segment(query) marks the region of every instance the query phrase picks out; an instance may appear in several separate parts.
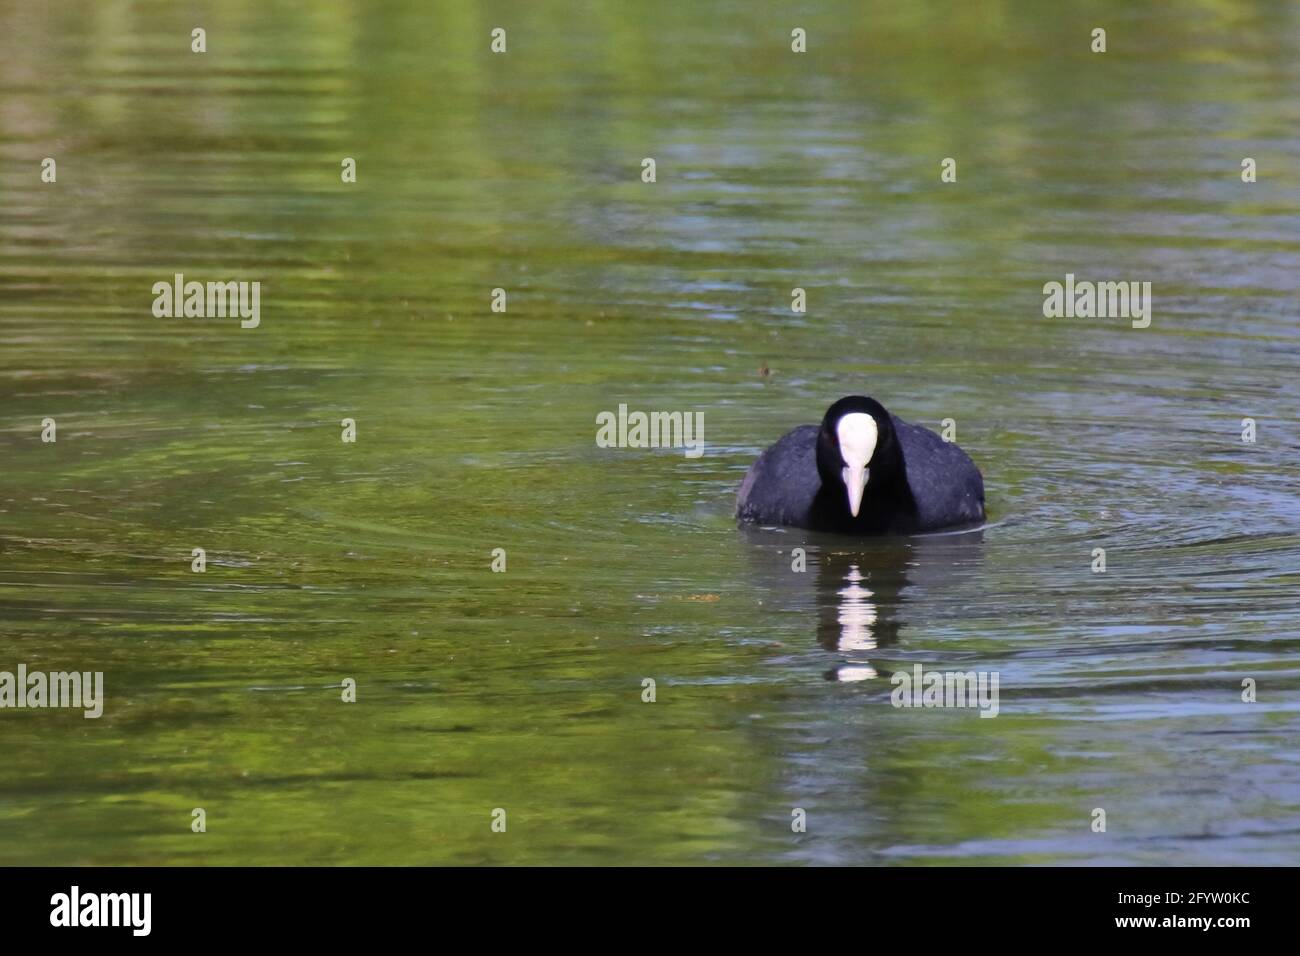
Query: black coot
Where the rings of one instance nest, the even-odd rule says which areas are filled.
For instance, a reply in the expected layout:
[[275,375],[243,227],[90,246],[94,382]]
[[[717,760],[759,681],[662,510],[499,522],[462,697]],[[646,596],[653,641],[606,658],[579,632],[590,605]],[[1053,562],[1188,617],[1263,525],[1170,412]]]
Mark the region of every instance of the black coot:
[[769,525],[782,525],[847,534],[915,533],[972,524],[984,521],[984,491],[981,473],[966,453],[928,429],[902,421],[870,397],[852,396],[840,399],[829,408],[820,426],[806,425],[795,428],[762,453],[749,470],[738,493],[737,516],[741,521]]

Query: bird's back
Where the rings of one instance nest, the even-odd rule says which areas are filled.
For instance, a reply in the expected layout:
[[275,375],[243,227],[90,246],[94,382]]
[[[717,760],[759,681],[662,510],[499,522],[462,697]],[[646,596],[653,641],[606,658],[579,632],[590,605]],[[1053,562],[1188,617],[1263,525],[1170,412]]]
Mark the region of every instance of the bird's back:
[[792,430],[761,453],[747,473],[738,493],[736,516],[743,521],[776,525],[807,526],[814,500],[820,488],[820,479],[816,464],[816,445],[819,428],[814,425],[803,425]]
[[915,506],[917,530],[931,530],[982,521],[984,517],[984,490],[982,476],[970,457],[956,444],[946,441],[926,427],[910,424],[890,415],[901,446],[908,483]]

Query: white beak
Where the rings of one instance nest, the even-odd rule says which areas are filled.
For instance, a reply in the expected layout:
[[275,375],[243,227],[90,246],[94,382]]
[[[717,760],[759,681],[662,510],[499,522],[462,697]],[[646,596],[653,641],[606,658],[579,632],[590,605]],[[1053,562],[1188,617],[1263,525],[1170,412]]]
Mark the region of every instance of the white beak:
[[858,517],[865,488],[869,478],[869,464],[874,453],[878,438],[878,430],[874,419],[866,413],[851,413],[842,417],[836,427],[841,453],[845,466],[842,471],[842,478],[847,491],[851,515]]
[[869,469],[850,465],[843,469],[842,476],[847,490],[851,515],[857,517],[859,512],[864,491],[869,475]]

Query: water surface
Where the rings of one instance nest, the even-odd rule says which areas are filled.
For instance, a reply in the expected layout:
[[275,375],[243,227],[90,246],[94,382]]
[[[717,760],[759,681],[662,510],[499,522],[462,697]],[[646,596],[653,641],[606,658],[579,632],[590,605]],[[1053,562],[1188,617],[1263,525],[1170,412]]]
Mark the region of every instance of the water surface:
[[[0,668],[103,670],[108,700],[97,722],[70,711],[0,711],[0,862],[53,864],[1300,863],[1300,523],[1296,465],[1300,444],[1300,16],[1289,2],[1077,5],[828,3],[794,14],[774,4],[684,3],[283,5],[233,1],[193,9],[151,2],[0,6]],[[855,391],[934,429],[947,417],[986,477],[991,524],[971,534],[865,543],[734,527],[734,489],[760,448]],[[1152,282],[1156,303],[1148,330],[1119,319],[1044,319],[1042,285],[1065,277]],[[1000,714],[891,707],[889,675],[915,666],[1000,673]],[[260,279],[263,321],[153,318],[151,285],[178,272],[196,280]],[[619,407],[704,412],[707,453],[595,447],[596,414]],[[508,54],[487,51],[493,26],[508,28]],[[789,52],[792,27],[808,30],[809,53]],[[193,26],[208,29],[208,53],[189,52]],[[341,158],[357,158],[358,182],[340,183]],[[1096,25],[1108,28],[1108,53],[1088,50]],[[939,182],[942,158],[958,159],[958,182]],[[44,156],[57,158],[57,184],[39,182]],[[1259,182],[1240,182],[1244,156],[1257,159]],[[642,158],[656,158],[658,182],[640,182]],[[207,810],[208,833],[190,833],[194,807]],[[489,310],[494,287],[508,290],[508,312]],[[793,287],[807,290],[808,312],[790,312]],[[357,443],[340,442],[341,419],[356,419]],[[207,549],[207,572],[191,572],[192,548]],[[39,440],[44,417],[57,420],[57,443]],[[807,833],[791,833],[792,809],[807,811]]]

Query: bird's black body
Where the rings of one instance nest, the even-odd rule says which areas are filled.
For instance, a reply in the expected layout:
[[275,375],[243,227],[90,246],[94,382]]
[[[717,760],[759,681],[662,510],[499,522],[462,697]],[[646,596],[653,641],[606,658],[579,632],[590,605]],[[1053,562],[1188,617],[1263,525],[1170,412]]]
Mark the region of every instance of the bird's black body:
[[[984,520],[984,491],[981,473],[964,451],[923,427],[903,422],[872,399],[854,396],[834,403],[820,426],[798,426],[764,451],[750,468],[738,493],[736,516],[742,521],[766,525],[782,525],[846,534],[916,533],[979,523]],[[880,436],[869,465],[869,474],[857,516],[852,515],[845,487],[839,476],[842,464],[835,426],[840,417],[853,411],[872,415]]]

